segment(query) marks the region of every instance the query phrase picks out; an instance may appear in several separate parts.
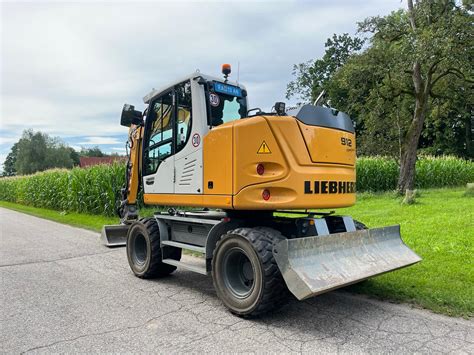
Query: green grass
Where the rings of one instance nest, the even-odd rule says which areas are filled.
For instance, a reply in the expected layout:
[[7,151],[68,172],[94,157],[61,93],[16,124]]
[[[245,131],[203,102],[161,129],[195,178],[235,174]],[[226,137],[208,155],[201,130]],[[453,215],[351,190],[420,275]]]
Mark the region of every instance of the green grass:
[[350,291],[366,294],[389,300],[412,303],[439,313],[455,316],[472,317],[474,313],[474,267],[473,263],[474,247],[474,197],[464,196],[465,189],[460,188],[444,189],[422,190],[413,205],[403,205],[400,198],[396,198],[393,193],[375,194],[359,194],[356,206],[337,210],[339,214],[348,214],[372,228],[396,224],[401,224],[401,234],[405,243],[424,259],[421,262],[413,266],[379,276],[349,287]]
[[[403,205],[400,198],[393,193],[371,194],[367,193],[359,194],[357,206],[336,210],[340,214],[347,214],[371,227],[379,227],[400,223],[402,236],[406,244],[422,257],[423,261],[413,266],[380,276],[349,287],[349,291],[397,302],[411,303],[438,313],[469,318],[474,315],[474,268],[473,264],[474,246],[474,197],[464,196],[465,189],[459,188],[443,189],[421,190],[416,199],[416,203],[412,205]],[[52,220],[98,231],[103,224],[114,224],[118,222],[118,218],[72,213],[62,214],[56,211],[36,208],[0,201],[0,206],[31,214]],[[148,208],[140,212],[142,216],[151,215],[154,209]]]
[[70,212],[61,212],[54,210],[33,207],[4,201],[0,201],[0,207],[11,209],[20,212],[39,217],[58,222],[99,232],[105,224],[118,224],[118,217],[110,217],[99,215],[93,215]]

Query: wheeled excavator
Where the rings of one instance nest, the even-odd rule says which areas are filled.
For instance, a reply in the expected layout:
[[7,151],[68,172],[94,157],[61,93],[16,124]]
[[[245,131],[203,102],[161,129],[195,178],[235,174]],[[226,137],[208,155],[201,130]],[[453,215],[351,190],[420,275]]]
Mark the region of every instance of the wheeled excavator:
[[[119,225],[103,226],[102,241],[109,247],[125,245],[130,268],[137,277],[145,279],[163,277],[180,268],[212,276],[217,295],[232,313],[242,316],[255,316],[281,307],[293,294],[299,301],[314,296],[419,262],[421,258],[402,242],[399,225],[371,229],[347,215],[338,215],[328,210],[355,205],[356,199],[356,143],[353,123],[348,115],[325,105],[307,104],[285,110],[285,103],[277,102],[270,112],[249,108],[247,91],[244,85],[229,80],[231,65],[222,65],[223,78],[205,75],[198,71],[158,90],[153,90],[143,98],[146,108],[143,113],[128,104],[124,105],[120,123],[129,128],[126,175],[118,211],[121,220]],[[143,204],[163,207],[150,218],[138,218],[138,197],[142,192]],[[183,249],[202,254],[202,264],[197,264],[181,258]]]

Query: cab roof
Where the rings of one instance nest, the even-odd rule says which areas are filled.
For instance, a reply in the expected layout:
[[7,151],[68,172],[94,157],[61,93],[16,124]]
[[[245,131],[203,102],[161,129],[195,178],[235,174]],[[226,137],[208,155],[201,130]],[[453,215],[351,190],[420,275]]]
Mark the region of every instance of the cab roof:
[[[147,94],[147,95],[143,97],[143,103],[148,104],[154,98],[163,92],[174,86],[187,80],[191,80],[200,77],[208,81],[216,81],[224,83],[224,79],[222,78],[207,75],[202,73],[198,71],[196,71],[171,83],[158,89],[154,89]],[[227,84],[239,87],[244,90],[246,89],[245,86],[237,82],[228,80]]]

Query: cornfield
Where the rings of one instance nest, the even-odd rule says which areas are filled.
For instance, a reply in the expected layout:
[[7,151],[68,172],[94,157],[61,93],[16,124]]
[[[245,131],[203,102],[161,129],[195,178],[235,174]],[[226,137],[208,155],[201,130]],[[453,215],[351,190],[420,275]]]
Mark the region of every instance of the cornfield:
[[[474,162],[450,156],[432,157],[434,156],[420,156],[416,163],[416,167],[415,188],[428,188],[447,187],[462,186],[469,182],[474,182]],[[357,160],[356,170],[357,178],[357,190],[361,192],[366,191],[374,192],[395,190],[399,173],[399,167],[396,160],[388,157],[362,157]]]
[[55,169],[28,176],[10,177],[0,179],[0,200],[14,202],[32,206],[57,210],[94,214],[99,214],[111,216],[115,214],[115,204],[117,193],[124,183],[125,165],[117,163],[112,165],[99,165],[84,169],[76,168],[71,170]]
[[[124,164],[117,163],[112,165],[100,165],[84,169],[76,168],[69,170],[51,170],[28,176],[0,178],[0,200],[8,201],[38,207],[64,211],[106,215],[111,216],[115,214],[115,205],[119,190],[123,184],[125,169]],[[419,157],[416,167],[416,188],[433,188],[438,187],[461,186],[469,182],[474,182],[474,163],[454,157]],[[398,163],[393,159],[384,157],[360,157],[357,162],[357,190],[374,192],[395,190],[399,171]]]

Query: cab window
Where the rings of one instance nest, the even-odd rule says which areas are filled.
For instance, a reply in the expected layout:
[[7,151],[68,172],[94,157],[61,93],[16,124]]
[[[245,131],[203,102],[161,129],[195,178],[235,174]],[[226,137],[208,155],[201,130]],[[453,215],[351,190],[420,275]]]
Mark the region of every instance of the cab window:
[[173,92],[171,91],[156,99],[152,104],[151,107],[148,111],[147,123],[148,133],[144,141],[144,156],[145,162],[144,166],[145,170],[144,175],[155,173],[158,167],[163,160],[172,155],[173,119],[174,114],[173,97]]
[[177,123],[177,132],[175,141],[176,145],[176,152],[180,151],[186,144],[189,138],[191,132],[192,116],[191,84],[189,80],[176,86],[175,93],[176,95],[177,113],[176,119]]
[[215,126],[235,120],[247,117],[247,106],[245,97],[240,97],[234,96],[218,93],[211,92],[210,95],[211,103],[210,107],[211,111],[212,125]]
[[154,174],[157,170],[160,164],[167,158],[183,149],[189,139],[191,131],[192,117],[191,82],[186,81],[177,85],[154,100],[149,106],[146,121],[146,126],[143,144],[144,175]]

